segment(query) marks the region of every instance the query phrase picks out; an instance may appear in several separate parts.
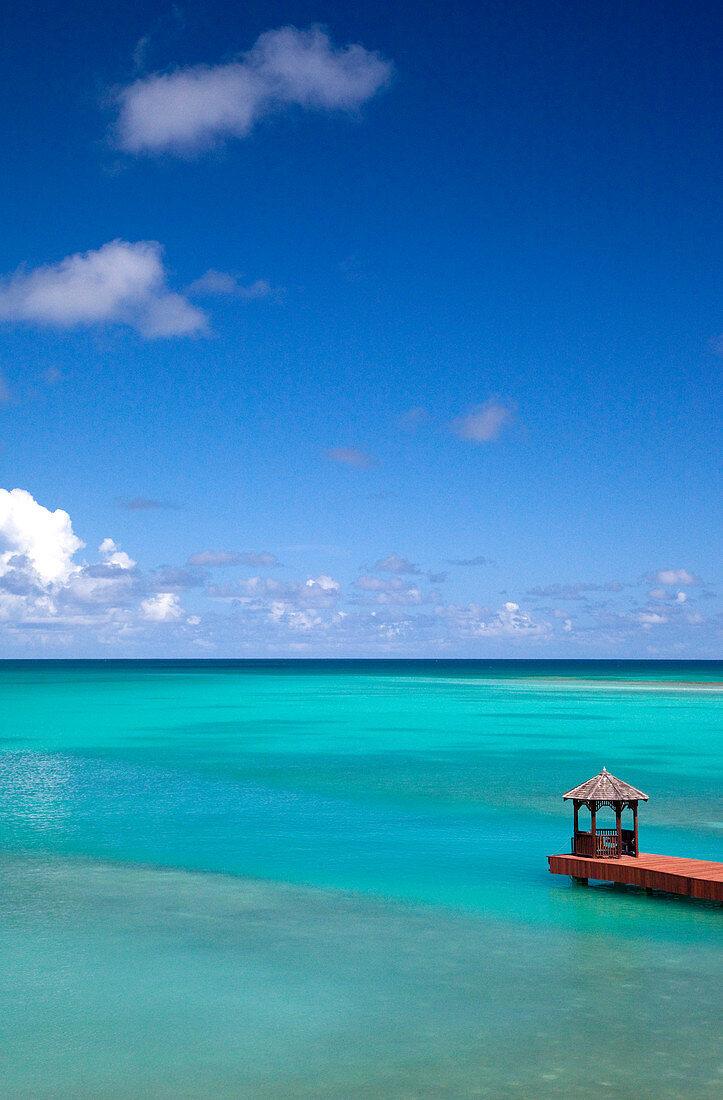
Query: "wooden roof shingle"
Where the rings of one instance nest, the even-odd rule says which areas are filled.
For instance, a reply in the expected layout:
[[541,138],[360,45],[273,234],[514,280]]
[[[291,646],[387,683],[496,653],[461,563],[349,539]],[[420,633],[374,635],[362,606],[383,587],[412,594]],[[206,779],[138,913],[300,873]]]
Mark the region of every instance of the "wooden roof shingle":
[[604,766],[602,772],[569,791],[563,795],[563,800],[572,799],[578,799],[584,801],[648,801],[648,795],[612,775]]

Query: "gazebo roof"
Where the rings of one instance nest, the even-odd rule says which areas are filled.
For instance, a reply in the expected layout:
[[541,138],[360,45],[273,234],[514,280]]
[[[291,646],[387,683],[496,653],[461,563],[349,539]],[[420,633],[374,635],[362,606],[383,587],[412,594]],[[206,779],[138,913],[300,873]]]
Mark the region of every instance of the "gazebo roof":
[[564,794],[562,800],[575,799],[586,801],[648,801],[648,795],[612,775],[603,767],[602,772]]

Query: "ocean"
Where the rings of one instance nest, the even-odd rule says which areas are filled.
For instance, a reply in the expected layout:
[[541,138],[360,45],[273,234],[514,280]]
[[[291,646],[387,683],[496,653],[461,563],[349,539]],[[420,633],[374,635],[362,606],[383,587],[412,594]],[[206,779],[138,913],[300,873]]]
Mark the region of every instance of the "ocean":
[[601,1096],[646,1098],[719,1097],[723,1089],[723,910],[719,905],[598,885],[585,889],[548,873],[546,855],[569,849],[573,813],[561,794],[603,768],[650,794],[639,815],[641,850],[723,861],[723,662],[442,661],[11,661],[0,663],[0,1092],[6,1100],[166,1098],[504,1098]]

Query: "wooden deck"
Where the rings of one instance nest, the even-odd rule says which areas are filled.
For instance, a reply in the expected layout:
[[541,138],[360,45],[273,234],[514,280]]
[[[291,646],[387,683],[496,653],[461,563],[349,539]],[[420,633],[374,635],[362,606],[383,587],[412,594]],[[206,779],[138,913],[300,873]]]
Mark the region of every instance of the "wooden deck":
[[589,879],[612,882],[669,892],[701,899],[723,902],[723,863],[681,858],[645,853],[640,853],[639,857],[623,856],[614,859],[592,858],[567,854],[553,855],[548,857],[550,872],[585,880]]

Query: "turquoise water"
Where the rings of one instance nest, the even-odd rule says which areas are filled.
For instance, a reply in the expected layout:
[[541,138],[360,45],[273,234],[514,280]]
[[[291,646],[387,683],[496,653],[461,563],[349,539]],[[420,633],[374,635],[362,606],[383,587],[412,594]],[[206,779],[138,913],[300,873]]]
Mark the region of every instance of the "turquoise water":
[[721,909],[708,904],[605,887],[583,889],[548,874],[546,855],[568,848],[572,814],[560,794],[603,766],[650,794],[639,815],[642,850],[722,860],[723,665],[714,663],[494,662],[10,662],[0,665],[0,929],[2,933],[0,1079],[7,1097],[572,1097],[589,1088],[614,1097],[718,1096],[723,1085]]

